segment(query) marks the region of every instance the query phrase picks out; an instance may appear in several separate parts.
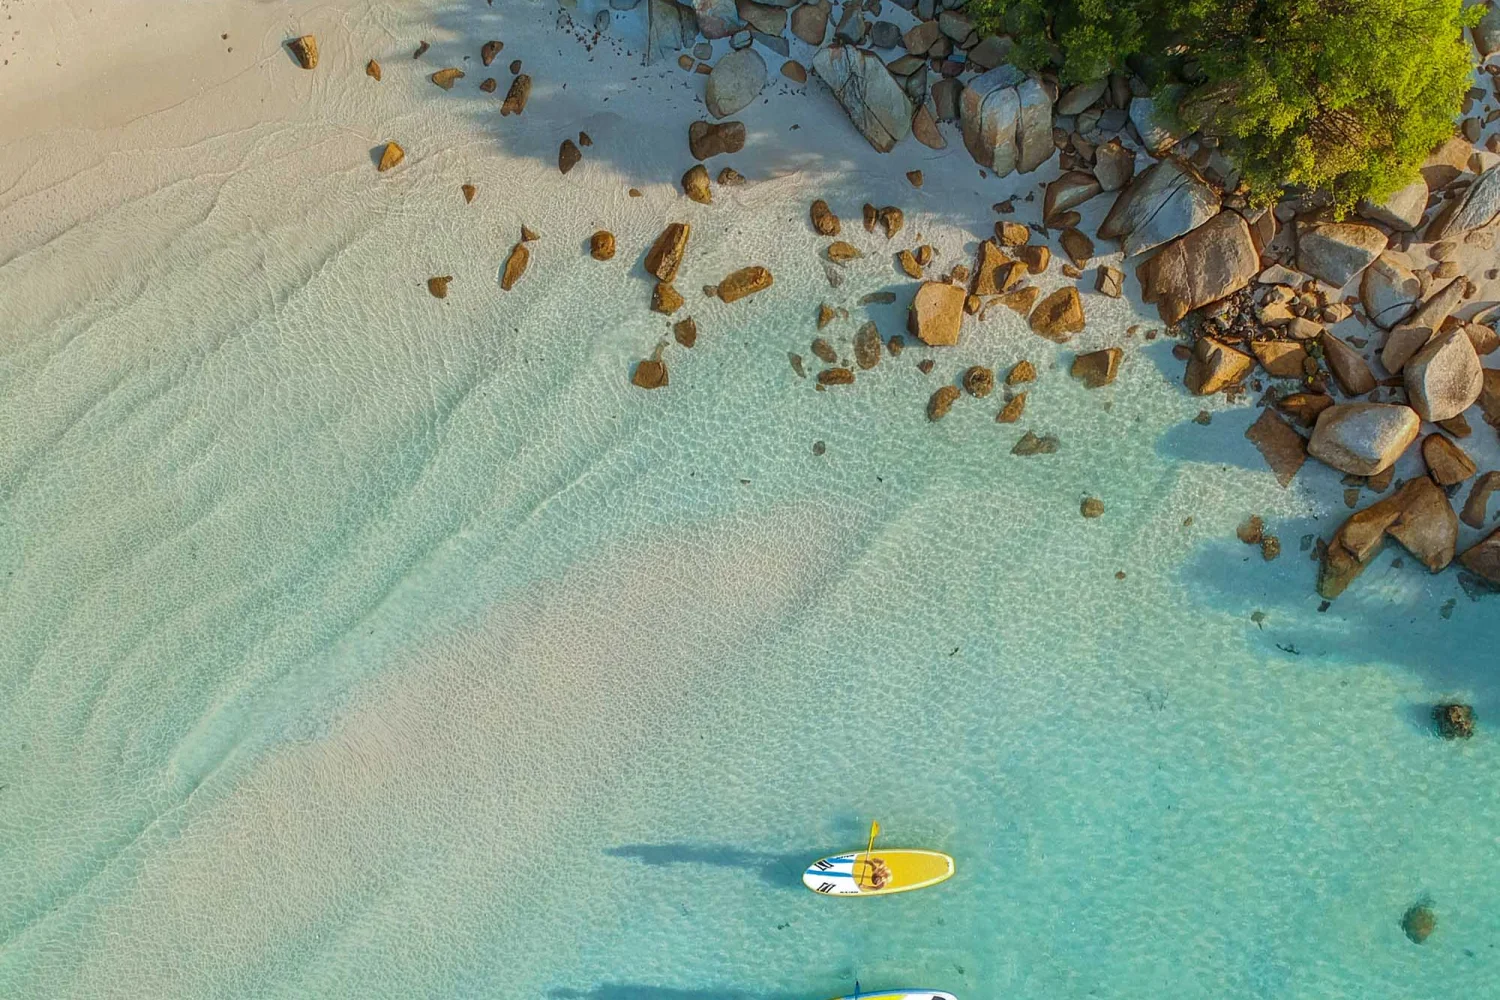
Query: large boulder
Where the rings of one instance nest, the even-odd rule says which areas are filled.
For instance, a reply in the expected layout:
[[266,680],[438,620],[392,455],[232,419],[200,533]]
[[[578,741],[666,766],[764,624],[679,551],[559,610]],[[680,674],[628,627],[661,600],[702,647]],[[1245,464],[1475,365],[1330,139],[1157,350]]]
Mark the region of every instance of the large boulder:
[[1123,239],[1123,247],[1127,257],[1146,251],[1192,231],[1219,213],[1220,201],[1217,192],[1192,168],[1173,158],[1152,165],[1140,174],[1120,193],[1097,233],[1103,239]]
[[722,119],[734,114],[749,105],[765,87],[768,77],[767,67],[763,58],[754,47],[725,53],[709,73],[705,89],[705,100],[709,111],[714,117]]
[[1426,209],[1430,192],[1425,181],[1419,177],[1409,185],[1395,192],[1379,204],[1366,199],[1361,200],[1357,207],[1358,214],[1371,221],[1386,225],[1395,230],[1405,232],[1414,231],[1420,224]]
[[1385,233],[1373,226],[1360,223],[1311,222],[1302,224],[1297,228],[1297,259],[1299,269],[1337,288],[1341,288],[1376,260],[1386,250],[1388,239]]
[[1408,317],[1421,300],[1421,282],[1400,257],[1390,252],[1381,255],[1364,272],[1361,279],[1360,294],[1365,311],[1369,318],[1383,329],[1390,329]]
[[1149,97],[1138,97],[1131,100],[1128,111],[1131,123],[1135,126],[1148,152],[1155,156],[1163,156],[1180,138],[1171,128],[1161,121],[1155,101]]
[[1459,558],[1459,562],[1466,569],[1490,583],[1500,587],[1500,529],[1497,529],[1481,541],[1468,549]]
[[672,58],[676,53],[691,46],[697,37],[698,25],[696,12],[693,7],[670,0],[647,0],[647,40],[645,63],[650,64]]
[[1197,340],[1185,371],[1185,386],[1196,395],[1211,395],[1241,383],[1254,366],[1254,358],[1211,337],[1203,336]]
[[1319,414],[1308,448],[1309,454],[1341,472],[1353,475],[1372,476],[1390,467],[1415,440],[1420,430],[1421,419],[1410,406],[1370,403],[1349,403],[1328,407]]
[[959,103],[960,123],[966,148],[977,163],[994,171],[1001,176],[1011,173],[1018,163],[1017,131],[1021,110],[1017,86],[1026,76],[1013,65],[1003,65],[982,74],[970,82],[961,93]]
[[920,286],[910,308],[908,318],[908,331],[929,346],[953,346],[958,342],[966,293],[962,287],[943,282],[927,281]]
[[737,0],[737,8],[740,19],[753,30],[772,37],[780,36],[786,27],[788,16],[786,8],[772,4],[756,2],[756,0]]
[[1157,304],[1162,321],[1170,325],[1176,323],[1193,310],[1223,298],[1247,286],[1261,268],[1247,223],[1238,213],[1222,212],[1208,222],[1167,246],[1137,269],[1144,302]]
[[1043,221],[1054,219],[1058,214],[1083,204],[1101,192],[1102,187],[1097,178],[1091,173],[1075,170],[1066,172],[1046,185],[1043,204]]
[[1476,474],[1477,468],[1472,458],[1459,446],[1443,434],[1435,432],[1426,436],[1422,441],[1421,452],[1429,474],[1438,485],[1445,487],[1462,483]]
[[1470,407],[1479,397],[1484,385],[1483,369],[1466,331],[1460,328],[1437,335],[1407,361],[1402,370],[1410,405],[1423,419],[1434,422],[1452,418]]
[[1411,357],[1428,342],[1463,300],[1467,282],[1462,276],[1451,281],[1421,304],[1416,311],[1390,331],[1381,353],[1381,361],[1386,370],[1394,374],[1399,373]]
[[1485,171],[1429,225],[1424,237],[1429,241],[1451,239],[1487,225],[1500,216],[1500,166],[1495,166]]
[[698,29],[709,40],[727,37],[744,25],[739,16],[735,0],[693,0],[693,7],[696,14]]
[[813,59],[813,70],[834,93],[856,127],[878,152],[887,152],[910,133],[913,108],[909,98],[878,56],[849,46],[834,45],[820,50]]
[[1458,521],[1444,491],[1426,477],[1417,477],[1407,482],[1394,494],[1353,515],[1339,528],[1325,550],[1317,584],[1320,595],[1330,600],[1339,596],[1380,550],[1387,535],[1395,539],[1433,572],[1442,570],[1453,560],[1458,536]]
[[719,155],[739,152],[744,146],[746,138],[746,130],[743,122],[735,121],[716,123],[700,120],[692,123],[689,127],[689,142],[690,150],[694,158],[701,161]]
[[1097,147],[1095,151],[1094,173],[1103,191],[1116,191],[1121,189],[1133,179],[1136,153],[1125,146],[1116,138]]
[[1367,394],[1376,387],[1376,380],[1369,365],[1353,346],[1330,333],[1325,333],[1320,340],[1327,365],[1346,395],[1357,396]]
[[1032,172],[1049,160],[1056,150],[1052,132],[1052,101],[1047,89],[1038,79],[1028,77],[1016,87],[1020,108],[1017,129],[1018,160],[1017,169],[1022,173]]
[[1500,51],[1500,2],[1492,2],[1488,10],[1473,29],[1473,36],[1476,47],[1481,57],[1486,57]]

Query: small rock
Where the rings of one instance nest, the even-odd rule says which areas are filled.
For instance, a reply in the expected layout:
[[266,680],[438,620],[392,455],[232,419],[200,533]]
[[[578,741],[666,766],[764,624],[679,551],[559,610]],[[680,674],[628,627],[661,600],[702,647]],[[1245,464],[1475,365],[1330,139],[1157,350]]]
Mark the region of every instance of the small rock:
[[969,394],[977,398],[987,397],[993,390],[995,385],[995,377],[992,369],[983,366],[975,365],[965,369],[961,379],[963,387]]
[[835,241],[826,248],[825,252],[829,260],[839,264],[862,257],[863,253],[852,245],[843,241]]
[[959,398],[960,392],[958,388],[950,384],[939,387],[929,399],[926,410],[929,421],[937,421],[946,416],[955,401]]
[[[1051,249],[1044,244],[1029,244],[1015,248],[1016,258],[1026,265],[1025,274],[1036,275],[1044,274],[1050,265]],[[1021,275],[1016,274],[1014,279],[1018,281]]]
[[718,284],[718,296],[724,303],[731,303],[771,287],[773,283],[772,273],[766,267],[755,265],[738,269],[727,276]]
[[839,217],[831,211],[826,201],[819,199],[813,202],[810,208],[810,218],[814,230],[821,235],[828,236],[835,236],[840,234],[841,224]]
[[684,192],[690,199],[701,204],[711,204],[713,200],[709,177],[706,167],[700,163],[691,168],[681,177],[681,185]]
[[583,130],[578,133],[578,146],[587,148],[592,146],[592,140],[589,134]]
[[466,183],[461,186],[461,191],[467,204],[472,202],[477,193],[477,189],[475,185]]
[[414,51],[412,57],[413,60],[419,59],[430,48],[430,44],[426,41],[422,40]]
[[1111,266],[1103,265],[1097,270],[1096,290],[1104,296],[1117,299],[1122,297],[1125,276],[1123,272]]
[[528,226],[523,224],[521,227],[521,238],[523,242],[533,242],[539,240],[539,235]]
[[431,81],[436,85],[445,90],[451,90],[455,82],[466,75],[460,69],[453,67],[448,67],[435,72],[430,77]]
[[367,62],[365,69],[366,74],[378,82],[382,80],[382,71],[381,66],[377,61],[372,59]]
[[312,35],[305,35],[287,42],[288,47],[303,70],[312,70],[317,66],[319,53],[316,38]]
[[1092,497],[1085,497],[1080,504],[1080,512],[1083,517],[1091,519],[1098,518],[1102,516],[1105,510],[1104,503],[1100,499]]
[[807,70],[802,64],[794,60],[786,60],[779,70],[784,77],[798,84],[806,84],[807,76]]
[[920,189],[923,185],[924,178],[922,170],[911,170],[906,173],[906,177],[913,187]]
[[698,160],[706,160],[715,156],[740,152],[744,147],[746,139],[746,129],[741,121],[731,121],[716,123],[700,120],[692,123],[689,127],[689,145],[692,156]]
[[583,158],[580,150],[571,138],[563,141],[560,147],[558,158],[558,167],[561,173],[566,174]]
[[1439,486],[1448,487],[1465,481],[1476,474],[1477,466],[1464,450],[1441,433],[1431,433],[1423,440],[1421,450],[1424,461],[1432,478]]
[[837,353],[831,344],[826,339],[818,338],[811,342],[811,350],[814,355],[827,364],[832,364],[837,361]]
[[1094,255],[1095,250],[1093,242],[1084,234],[1076,228],[1069,228],[1062,231],[1059,238],[1062,247],[1076,266],[1081,268],[1087,265]]
[[590,239],[590,253],[593,258],[600,261],[607,261],[612,259],[616,251],[616,242],[614,234],[608,231],[601,230],[594,233]]
[[1082,303],[1076,288],[1070,285],[1058,289],[1041,301],[1032,312],[1029,318],[1031,329],[1038,334],[1057,343],[1065,343],[1084,328],[1085,320]]
[[683,297],[669,282],[660,281],[654,286],[650,307],[653,311],[667,315],[671,315],[683,306],[685,301]]
[[914,279],[921,279],[924,273],[918,261],[910,250],[904,249],[897,254],[897,262],[903,272]]
[[1278,537],[1271,535],[1265,535],[1261,542],[1261,551],[1263,560],[1268,562],[1278,558],[1281,552],[1281,545]]
[[445,299],[447,295],[448,285],[454,278],[450,275],[449,276],[433,277],[427,279],[427,288],[432,296],[439,299]]
[[709,74],[705,88],[705,102],[711,115],[719,119],[727,118],[749,105],[763,90],[767,81],[767,68],[762,56],[753,47],[728,52],[720,58]]
[[1257,515],[1251,515],[1236,528],[1236,536],[1245,545],[1259,545],[1264,537],[1264,526],[1263,519]]
[[687,348],[691,348],[695,345],[698,333],[696,324],[692,317],[688,317],[672,325],[674,339],[681,345]]
[[716,177],[716,182],[721,186],[739,186],[745,183],[745,178],[737,171],[730,167],[724,167]]
[[1027,360],[1022,360],[1012,367],[1006,378],[1006,385],[1014,385],[1032,382],[1037,378],[1037,372],[1032,363]]
[[662,360],[652,358],[639,361],[632,376],[632,384],[644,389],[654,389],[665,387],[669,382],[667,366]]
[[510,291],[524,274],[529,263],[529,251],[524,242],[518,242],[513,248],[503,267],[501,281],[502,290]]
[[1029,286],[999,296],[994,300],[1023,317],[1029,316],[1041,290],[1035,286]]
[[498,40],[489,40],[481,48],[481,57],[483,65],[486,67],[490,66],[498,55],[504,48],[503,42]]
[[1031,231],[1029,227],[1023,224],[1004,220],[996,221],[995,228],[996,238],[1000,246],[1009,248],[1024,245],[1029,242]]
[[662,232],[653,244],[645,260],[645,270],[660,281],[667,282],[674,280],[685,254],[685,250],[690,233],[690,226],[685,223],[671,223]]
[[818,384],[826,386],[852,384],[855,379],[854,371],[840,366],[821,370],[817,377]]
[[1074,359],[1071,370],[1071,376],[1083,382],[1086,387],[1092,389],[1099,388],[1110,384],[1116,379],[1123,352],[1119,347],[1112,347],[1100,350],[1077,355]]
[[866,203],[862,206],[862,214],[864,229],[873,234],[878,217],[878,211],[874,205]]
[[892,238],[904,227],[904,214],[901,209],[893,206],[887,206],[880,209],[877,214],[877,220],[888,240]]
[[520,74],[515,77],[501,106],[501,115],[506,116],[514,114],[520,114],[524,111],[531,90],[532,82],[530,75]]
[[1024,412],[1027,396],[1027,392],[1022,392],[1009,399],[996,416],[996,423],[1013,423],[1018,421]]
[[397,142],[388,142],[377,165],[378,172],[387,172],[403,161],[405,153],[403,148]]

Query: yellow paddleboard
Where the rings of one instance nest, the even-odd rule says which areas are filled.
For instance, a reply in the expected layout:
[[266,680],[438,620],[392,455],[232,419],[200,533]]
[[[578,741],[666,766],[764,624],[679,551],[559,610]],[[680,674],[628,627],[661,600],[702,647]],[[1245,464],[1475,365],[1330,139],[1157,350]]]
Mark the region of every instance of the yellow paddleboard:
[[[939,852],[916,849],[894,849],[882,848],[874,851],[857,851],[818,860],[806,869],[803,878],[804,884],[813,891],[830,896],[881,896],[920,889],[945,881],[955,873],[955,863],[951,856]],[[881,864],[888,875],[882,884],[876,885]]]

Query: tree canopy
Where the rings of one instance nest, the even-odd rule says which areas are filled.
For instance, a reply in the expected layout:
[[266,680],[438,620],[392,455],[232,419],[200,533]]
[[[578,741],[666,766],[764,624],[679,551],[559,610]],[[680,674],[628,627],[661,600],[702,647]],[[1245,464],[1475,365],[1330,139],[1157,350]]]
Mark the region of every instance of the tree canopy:
[[1064,84],[1088,81],[1129,66],[1161,93],[1186,94],[1182,102],[1160,110],[1221,139],[1258,198],[1268,201],[1286,185],[1327,191],[1342,210],[1364,197],[1380,199],[1407,183],[1430,150],[1450,136],[1472,73],[1472,56],[1462,31],[1482,13],[1482,7],[1464,9],[1462,0],[969,0],[967,7],[982,30],[1008,34],[1017,41],[1017,59],[1028,68],[1054,67]]

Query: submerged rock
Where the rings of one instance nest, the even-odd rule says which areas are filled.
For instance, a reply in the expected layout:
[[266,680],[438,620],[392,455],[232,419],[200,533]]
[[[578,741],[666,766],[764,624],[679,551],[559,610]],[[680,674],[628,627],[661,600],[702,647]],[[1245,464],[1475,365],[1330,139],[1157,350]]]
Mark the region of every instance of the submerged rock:
[[1460,563],[1468,570],[1492,585],[1500,586],[1500,530],[1497,530],[1464,552],[1459,558]]
[[1013,423],[1018,421],[1024,412],[1027,396],[1027,392],[1022,392],[1009,399],[995,417],[997,423]]
[[403,148],[397,142],[388,142],[377,165],[378,172],[387,172],[403,161],[405,153]]
[[514,78],[501,107],[501,115],[506,116],[523,113],[530,94],[532,83],[531,76],[524,74],[519,74]]
[[874,368],[880,360],[882,349],[882,342],[877,326],[872,322],[866,322],[858,330],[854,339],[855,360],[858,367],[863,370]]
[[654,389],[664,387],[669,384],[669,376],[666,364],[659,359],[653,358],[639,361],[632,375],[632,384],[644,389]]
[[439,70],[430,75],[430,81],[444,90],[451,90],[455,82],[465,76],[463,71],[455,67],[447,67]]
[[488,40],[481,48],[481,57],[483,65],[486,67],[490,66],[498,55],[504,48],[503,42],[499,40]]
[[561,173],[565,175],[582,160],[581,151],[572,139],[566,139],[561,144],[558,156],[558,167]]
[[1081,299],[1075,286],[1067,285],[1058,289],[1038,303],[1029,318],[1031,329],[1039,335],[1056,343],[1065,343],[1084,328],[1085,320]]
[[942,419],[950,410],[953,404],[961,396],[958,388],[950,384],[939,387],[929,399],[926,410],[929,421],[936,421]]
[[987,397],[993,390],[995,385],[995,377],[992,369],[978,365],[974,365],[965,370],[961,379],[963,387],[971,395],[977,398]]
[[1123,355],[1122,349],[1114,347],[1077,355],[1072,363],[1071,376],[1083,382],[1086,387],[1093,389],[1111,384],[1116,378]]
[[502,269],[501,282],[502,290],[510,291],[524,274],[529,263],[529,251],[524,241],[515,244]]
[[382,78],[382,69],[380,63],[372,59],[367,62],[365,69],[366,74],[379,83]]
[[666,315],[670,315],[674,313],[684,305],[685,301],[683,297],[669,282],[660,281],[654,286],[650,306],[653,311]]
[[603,229],[594,233],[590,240],[590,253],[593,258],[600,261],[608,261],[614,257],[616,250],[616,237],[610,232]]
[[1051,435],[1040,436],[1028,430],[1016,443],[1011,450],[1011,454],[1021,456],[1029,456],[1055,453],[1058,449],[1060,444],[1057,438]]
[[1434,721],[1440,735],[1446,739],[1471,739],[1475,732],[1475,716],[1471,706],[1458,703],[1447,703],[1435,706],[1433,712]]
[[810,206],[810,220],[815,231],[821,235],[828,236],[838,236],[841,230],[841,222],[838,216],[832,212],[826,201],[817,198]]
[[718,155],[737,153],[743,149],[746,139],[746,130],[743,122],[733,121],[715,123],[700,119],[689,126],[689,144],[691,153],[696,160],[706,160]]
[[1436,916],[1430,906],[1423,904],[1417,904],[1408,909],[1402,918],[1401,922],[1404,933],[1413,943],[1422,944],[1428,939],[1435,929],[1436,925]]

